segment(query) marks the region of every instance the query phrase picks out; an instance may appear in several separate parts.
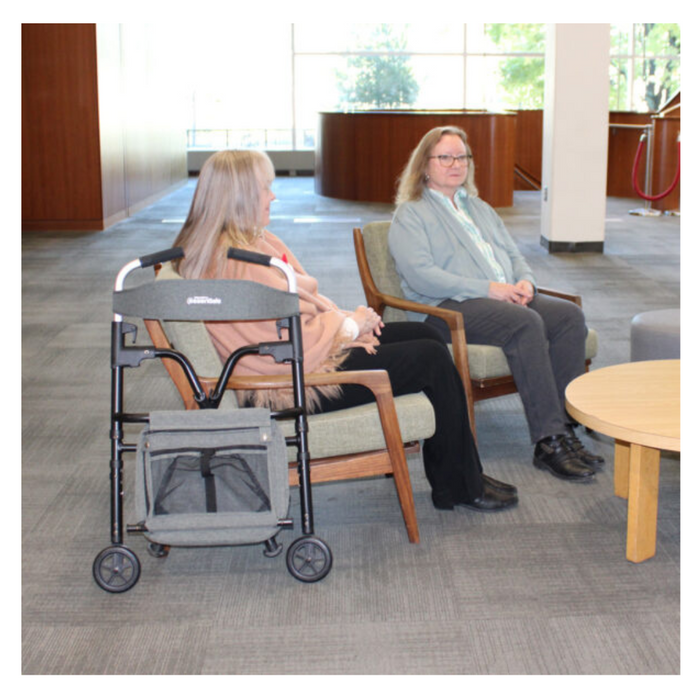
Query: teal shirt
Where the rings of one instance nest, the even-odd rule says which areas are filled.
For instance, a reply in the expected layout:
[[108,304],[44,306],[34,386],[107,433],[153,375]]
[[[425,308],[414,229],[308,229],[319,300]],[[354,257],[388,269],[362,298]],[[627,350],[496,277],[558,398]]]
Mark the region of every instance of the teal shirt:
[[[474,298],[487,297],[490,283],[498,280],[493,267],[472,235],[466,235],[463,223],[429,190],[419,200],[402,203],[395,211],[389,233],[389,248],[395,262],[405,297],[416,302],[436,306],[446,299],[458,301]],[[469,196],[465,191],[459,193],[459,206],[472,222],[492,251],[494,259],[502,270],[506,282],[513,284],[526,279],[536,288],[534,274],[517,247],[501,219],[492,207],[478,197]],[[410,313],[411,320],[423,320],[426,315]]]

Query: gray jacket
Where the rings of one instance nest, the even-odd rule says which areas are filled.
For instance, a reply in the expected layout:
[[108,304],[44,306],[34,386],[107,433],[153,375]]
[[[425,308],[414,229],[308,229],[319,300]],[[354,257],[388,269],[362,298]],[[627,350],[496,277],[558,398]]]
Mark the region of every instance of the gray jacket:
[[[388,241],[405,297],[412,301],[436,306],[446,299],[461,301],[472,298],[486,297],[493,272],[488,262],[454,216],[435,198],[426,192],[420,200],[402,203],[396,210],[390,227]],[[533,272],[519,251],[501,219],[491,206],[479,198],[469,196],[467,200],[467,211],[486,240],[492,245],[495,257],[503,268],[507,282],[513,284],[524,279],[535,285]],[[414,320],[423,320],[426,315],[408,314]]]

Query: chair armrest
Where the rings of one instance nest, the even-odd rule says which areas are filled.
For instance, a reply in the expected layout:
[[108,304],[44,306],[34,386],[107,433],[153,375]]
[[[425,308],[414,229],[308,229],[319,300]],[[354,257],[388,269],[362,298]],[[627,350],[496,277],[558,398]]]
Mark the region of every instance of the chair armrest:
[[559,298],[570,301],[574,303],[580,307],[582,306],[582,300],[580,295],[572,294],[550,289],[538,288],[538,293],[550,296]]
[[412,312],[422,313],[440,318],[446,322],[450,330],[464,329],[463,319],[462,314],[457,311],[450,310],[415,302],[405,299],[381,293],[377,293],[377,298],[381,306],[381,311],[386,306]]
[[[348,371],[304,374],[304,386],[317,386],[351,384],[360,384],[369,389],[374,395],[387,446],[390,451],[404,449],[389,376],[387,370],[380,369],[376,370]],[[292,387],[292,376],[259,375],[261,376],[242,376],[230,377],[226,389],[275,389]],[[208,392],[216,385],[217,378],[200,379]]]
[[375,293],[381,309],[387,306],[413,312],[421,313],[442,319],[447,325],[450,331],[452,350],[454,362],[462,380],[467,397],[471,424],[474,425],[474,417],[472,387],[468,358],[468,348],[464,325],[463,315],[458,311],[445,309],[400,298],[378,292]]
[[[378,404],[383,404],[380,408],[380,414],[386,403],[391,402],[391,409],[395,411],[393,403],[393,395],[388,372],[382,369],[373,370],[312,373],[303,375],[305,387],[350,384],[360,384],[371,390]],[[291,375],[238,375],[230,378],[225,389],[240,390],[270,390],[292,388],[293,385]],[[205,377],[199,377],[204,389],[208,395],[215,387],[219,378]]]
[[[391,384],[386,370],[380,369],[379,370],[347,371],[316,373],[304,374],[304,382],[306,386],[318,386],[352,384],[362,384],[373,390],[381,392],[387,389],[391,394]],[[230,378],[226,386],[227,389],[246,390],[279,389],[292,387],[292,380],[291,375],[237,375]],[[215,385],[218,380],[213,378],[203,378],[202,382],[206,387]]]
[[[404,299],[376,292],[376,298],[382,308],[386,306],[419,313],[423,313],[443,319],[447,323],[451,330],[457,327],[456,318],[463,318],[459,312],[414,302]],[[538,288],[538,293],[570,301],[582,307],[582,299],[580,295],[563,292],[545,288]]]

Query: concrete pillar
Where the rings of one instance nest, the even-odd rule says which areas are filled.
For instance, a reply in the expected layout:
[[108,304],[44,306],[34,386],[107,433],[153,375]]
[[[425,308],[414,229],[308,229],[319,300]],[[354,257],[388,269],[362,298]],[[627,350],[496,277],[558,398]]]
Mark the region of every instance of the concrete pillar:
[[609,110],[608,106],[610,31],[610,24],[549,24],[547,28],[547,38],[545,66],[545,100],[543,126],[542,208],[541,215],[541,244],[552,253],[560,252],[603,251],[605,218]]

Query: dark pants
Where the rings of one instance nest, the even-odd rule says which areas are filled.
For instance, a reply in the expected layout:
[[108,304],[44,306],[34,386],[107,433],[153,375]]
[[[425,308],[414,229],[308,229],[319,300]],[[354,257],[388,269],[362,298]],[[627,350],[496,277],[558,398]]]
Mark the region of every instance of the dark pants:
[[[423,457],[426,476],[431,486],[434,502],[445,505],[474,500],[482,495],[481,464],[469,423],[464,387],[448,350],[439,333],[424,323],[388,323],[382,331],[377,353],[373,355],[360,348],[353,349],[341,366],[341,370],[384,369],[388,372],[395,397],[423,391],[434,408],[436,420],[436,433],[424,442]],[[322,400],[320,411],[336,410],[373,402],[373,394],[364,387],[346,384],[339,398]]]
[[[568,422],[565,411],[564,394],[567,385],[585,370],[585,342],[587,331],[583,314],[579,306],[568,301],[545,295],[536,295],[527,307],[485,298],[472,299],[460,302],[445,300],[439,307],[462,311],[467,339],[470,344],[494,345],[503,348],[523,404],[533,444],[544,437],[564,433]],[[428,317],[425,324],[439,329],[444,339],[450,337],[447,327],[443,320]]]

